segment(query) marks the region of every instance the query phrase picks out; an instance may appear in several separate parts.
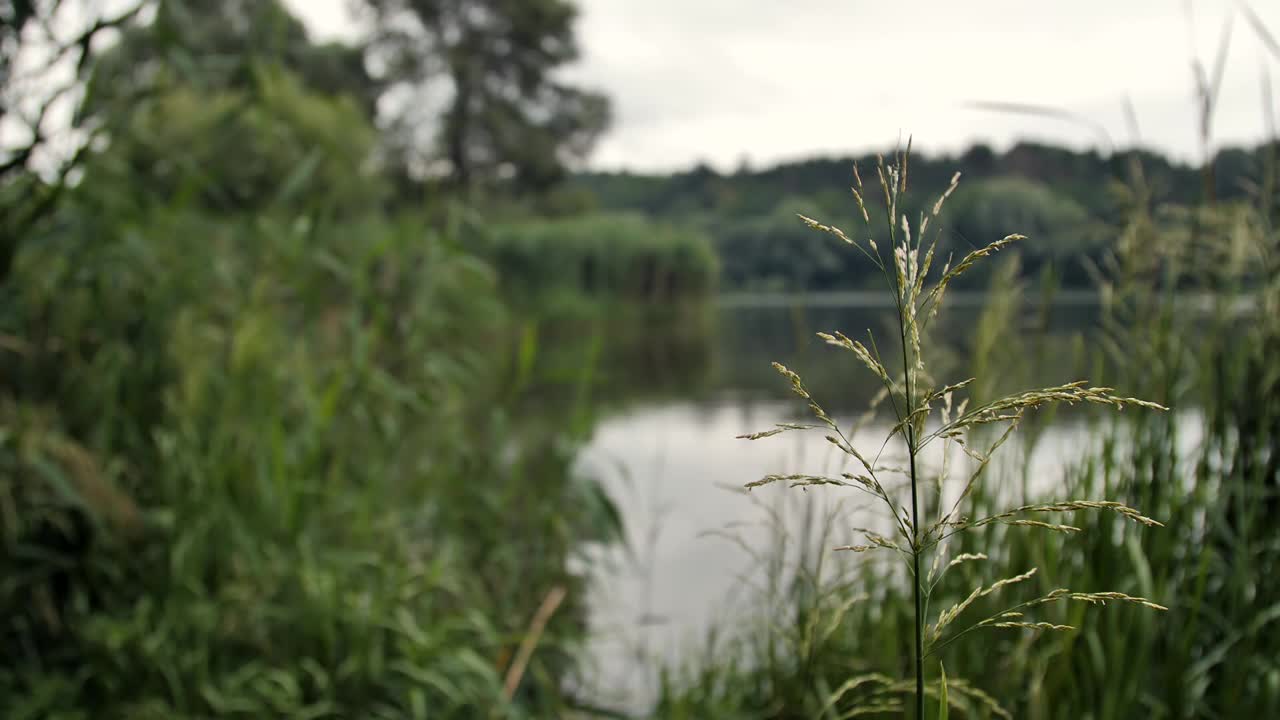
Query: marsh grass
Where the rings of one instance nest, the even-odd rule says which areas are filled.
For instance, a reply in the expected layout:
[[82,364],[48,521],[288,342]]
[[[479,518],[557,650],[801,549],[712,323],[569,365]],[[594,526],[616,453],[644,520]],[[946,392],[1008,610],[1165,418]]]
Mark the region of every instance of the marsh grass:
[[[993,525],[952,537],[950,555],[991,554],[1010,568],[1040,570],[1019,585],[1029,595],[1047,595],[1057,587],[1108,588],[1133,596],[1161,599],[1167,614],[1130,604],[1086,617],[1086,604],[1043,605],[1039,621],[1078,627],[1073,633],[976,632],[944,651],[949,683],[957,673],[995,698],[1015,717],[1036,720],[1271,717],[1280,712],[1280,596],[1275,582],[1280,556],[1273,518],[1280,493],[1275,358],[1277,350],[1276,209],[1273,152],[1256,157],[1256,199],[1207,210],[1162,206],[1134,182],[1113,189],[1128,204],[1114,251],[1094,272],[1103,300],[1100,316],[1072,338],[1037,336],[1045,317],[1056,316],[1050,278],[1040,285],[1041,305],[1030,305],[1031,287],[1010,281],[1013,254],[994,276],[982,317],[969,333],[970,396],[989,399],[1030,376],[1034,362],[1068,360],[1065,371],[1106,375],[1174,410],[1163,412],[1080,412],[1088,408],[1044,408],[1001,447],[967,501],[972,517],[995,516],[1010,507],[1058,497],[1122,499],[1167,525],[1155,532],[1134,534],[1131,521],[1116,513],[1077,513],[1070,523],[1082,531],[1027,538],[1028,527]],[[720,635],[719,649],[685,678],[672,677],[658,714],[675,717],[819,718],[831,691],[847,679],[877,673],[896,678],[910,663],[914,606],[910,584],[895,553],[875,551],[856,564],[792,567],[790,574],[812,580],[812,586],[761,604],[760,616]],[[963,601],[974,586],[988,584],[982,562],[968,560],[951,569],[933,597],[939,608]],[[875,707],[870,681],[850,687],[826,718]],[[832,629],[807,647],[782,619],[803,614]],[[981,617],[1001,611],[996,594],[976,599],[966,612]],[[995,717],[993,709],[974,706],[963,717]],[[926,334],[926,353],[937,359],[944,349]],[[832,598],[862,598],[837,614]],[[756,552],[773,564],[767,545]],[[987,428],[987,443],[1002,430]]]
[[213,217],[188,208],[146,207],[103,221],[93,196],[110,188],[85,188],[20,254],[4,289],[0,457],[0,696],[5,718],[368,717],[372,718],[564,716],[572,700],[562,686],[583,633],[582,576],[566,564],[584,538],[608,540],[617,530],[618,515],[596,485],[570,468],[579,440],[565,431],[577,409],[566,402],[552,421],[520,422],[517,374],[508,364],[511,317],[498,295],[490,266],[458,249],[455,239],[418,221],[375,218],[322,227],[296,216]]
[[[1162,611],[1166,608],[1146,598],[1117,591],[1076,591],[1060,587],[1019,599],[1018,591],[1039,572],[1036,566],[1020,568],[1007,577],[981,581],[927,622],[936,597],[947,596],[940,586],[951,570],[1001,558],[998,546],[983,552],[950,552],[960,536],[999,526],[1026,532],[1077,534],[1084,528],[1070,523],[1075,515],[1109,513],[1148,528],[1161,523],[1118,501],[1085,497],[1033,503],[973,514],[972,497],[986,483],[989,463],[1030,411],[1062,404],[1087,404],[1121,409],[1128,407],[1162,410],[1161,405],[1115,394],[1110,388],[1091,386],[1083,381],[1026,391],[972,404],[964,395],[974,378],[945,385],[932,376],[925,361],[924,340],[943,303],[948,286],[971,267],[1022,238],[1012,234],[944,264],[935,278],[930,275],[936,261],[936,220],[958,183],[959,175],[915,224],[899,210],[907,189],[909,147],[887,164],[882,159],[876,169],[886,224],[875,230],[862,178],[855,167],[853,195],[866,229],[853,235],[801,215],[804,224],[838,239],[862,254],[880,273],[893,295],[898,334],[888,346],[869,333],[865,343],[837,332],[817,334],[826,343],[851,354],[854,361],[883,387],[876,401],[889,409],[893,423],[887,437],[868,442],[832,418],[797,374],[775,362],[775,368],[807,404],[817,424],[786,423],[741,437],[755,441],[785,432],[817,430],[847,458],[849,470],[838,475],[772,474],[747,485],[748,489],[781,482],[792,487],[833,487],[864,493],[886,510],[892,530],[856,529],[863,539],[835,549],[857,553],[889,553],[902,561],[911,590],[911,680],[903,681],[875,673],[852,676],[831,692],[821,712],[836,710],[849,692],[862,688],[860,713],[895,711],[911,695],[916,718],[924,719],[926,693],[947,693],[948,701],[963,709],[976,705],[1004,715],[996,701],[960,678],[965,669],[954,665],[947,689],[926,682],[926,659],[940,660],[950,645],[973,633],[988,631],[1056,632],[1073,630],[1076,626],[1043,620],[1048,606],[1128,604]],[[927,241],[930,222],[935,223],[935,241]],[[882,355],[882,347],[899,352]]]

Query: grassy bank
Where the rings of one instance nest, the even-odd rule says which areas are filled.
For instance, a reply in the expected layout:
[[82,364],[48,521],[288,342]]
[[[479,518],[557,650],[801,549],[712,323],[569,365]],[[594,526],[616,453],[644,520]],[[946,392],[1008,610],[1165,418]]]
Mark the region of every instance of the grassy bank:
[[[1277,247],[1274,164],[1259,163],[1258,196],[1250,202],[1183,208],[1152,204],[1138,181],[1131,189],[1125,223],[1113,229],[1116,243],[1093,275],[1105,299],[1102,329],[1079,337],[1076,374],[1168,406],[1170,414],[1125,413],[1117,418],[1083,417],[1083,437],[1069,462],[1042,477],[1029,460],[1041,438],[1033,429],[1007,458],[992,463],[987,486],[972,495],[971,517],[986,517],[1014,503],[1110,497],[1160,519],[1165,526],[1137,534],[1119,517],[1078,514],[1065,521],[1079,530],[1045,535],[1025,527],[996,527],[952,539],[950,556],[982,553],[1009,575],[1038,568],[1023,590],[1032,597],[1063,587],[1092,592],[1104,589],[1157,600],[1170,608],[1167,616],[1121,606],[1098,611],[1080,603],[1039,609],[1034,620],[1079,629],[1058,633],[1012,628],[973,636],[974,642],[949,645],[934,658],[945,665],[955,712],[965,717],[1067,718],[1266,718],[1280,711],[1280,588],[1274,580],[1280,549],[1273,521],[1280,492],[1277,409]],[[699,718],[902,717],[902,708],[882,708],[884,682],[911,675],[913,617],[910,576],[886,562],[846,560],[828,549],[851,541],[848,526],[866,522],[838,515],[812,518],[810,528],[777,534],[772,544],[756,549],[765,581],[750,619],[720,628],[705,654],[685,667],[668,670],[655,717]],[[1028,331],[1017,281],[996,276],[984,317],[970,330],[974,375],[1015,382],[1050,352]],[[934,613],[960,602],[984,580],[974,563],[962,563],[947,578],[952,587],[930,598]],[[1214,301],[1192,308],[1178,296],[1186,287],[1215,288]],[[982,618],[1004,607],[981,596],[966,607],[966,617]],[[996,390],[979,382],[970,388],[979,402]]]
[[560,691],[581,629],[579,579],[565,564],[582,540],[611,538],[617,517],[594,484],[570,472],[576,439],[565,432],[523,433],[515,380],[515,325],[492,268],[421,222],[375,219],[328,225],[297,217],[230,217],[145,206],[104,220],[95,195],[85,192],[26,242],[4,284],[0,471],[0,639],[0,697],[11,718],[392,717],[562,716],[571,700]]

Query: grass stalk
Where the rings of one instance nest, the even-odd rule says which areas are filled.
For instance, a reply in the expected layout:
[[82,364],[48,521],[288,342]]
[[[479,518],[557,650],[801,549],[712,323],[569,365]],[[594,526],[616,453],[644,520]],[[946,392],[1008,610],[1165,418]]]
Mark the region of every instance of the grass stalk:
[[923,666],[924,650],[923,636],[924,628],[923,598],[924,594],[923,581],[920,574],[920,562],[922,550],[919,535],[918,485],[917,481],[916,454],[914,447],[914,432],[909,430],[908,435],[912,500],[912,522],[915,535],[912,545],[912,560],[914,611],[914,665],[916,696],[916,718],[924,719],[924,670]]
[[[916,719],[923,720],[925,696],[924,669],[924,589],[920,569],[920,562],[923,549],[920,535],[919,488],[919,477],[917,465],[918,450],[913,422],[905,422],[911,498],[911,528],[910,546],[912,566],[913,622],[914,635],[913,658],[913,669],[915,677],[915,697]],[[900,338],[906,414],[904,420],[913,416],[916,410],[914,399],[912,377],[912,362],[908,355],[909,342],[906,315],[902,310],[902,300],[905,289],[898,283],[897,294],[899,298],[897,318]],[[896,243],[896,228],[890,220],[890,236]]]
[[[840,478],[803,474],[771,474],[746,486],[752,488],[782,481],[794,487],[852,488],[874,497],[892,516],[901,542],[863,528],[867,543],[836,548],[861,553],[890,551],[904,561],[911,578],[912,679],[900,682],[879,674],[855,675],[825,697],[822,708],[852,714],[906,710],[905,695],[913,693],[914,720],[925,720],[925,657],[940,654],[956,640],[977,630],[1034,632],[1075,630],[1072,626],[1025,615],[1047,611],[1046,605],[1127,603],[1157,610],[1167,609],[1149,600],[1120,592],[1078,592],[1062,587],[1014,604],[1001,600],[1036,575],[1039,568],[1024,569],[965,591],[929,625],[925,614],[947,571],[960,564],[989,560],[987,553],[950,553],[960,534],[988,533],[998,525],[1065,536],[1082,531],[1074,525],[1039,518],[1061,513],[1115,514],[1147,528],[1161,524],[1121,502],[1074,498],[991,511],[977,503],[991,458],[1027,414],[1042,407],[1082,403],[1122,408],[1128,406],[1164,409],[1153,403],[1115,395],[1110,388],[1090,386],[1084,381],[1020,392],[970,407],[976,377],[949,384],[937,383],[925,367],[922,339],[938,312],[950,282],[984,259],[1022,238],[1012,234],[968,253],[953,265],[948,258],[936,280],[929,282],[939,240],[925,241],[925,234],[958,184],[959,175],[915,227],[899,210],[906,187],[909,148],[888,165],[881,159],[876,167],[887,220],[887,253],[875,241],[859,175],[855,166],[853,194],[870,236],[858,242],[838,228],[801,216],[803,223],[853,246],[879,269],[894,296],[901,363],[900,373],[885,366],[873,335],[867,346],[839,332],[817,334],[828,344],[847,350],[884,385],[884,395],[896,421],[877,451],[865,454],[856,447],[853,432],[848,432],[820,406],[798,374],[775,362],[774,367],[807,403],[819,425],[787,423],[741,437],[752,441],[790,431],[826,430],[826,440],[843,452],[858,471],[841,473]],[[992,698],[960,677],[948,678],[947,702],[964,709],[981,707],[1005,718],[1010,715]],[[943,503],[950,453],[963,454],[969,463],[954,503]],[[905,471],[882,463],[884,453],[893,454],[895,435],[905,446]],[[903,477],[911,497],[909,511],[896,498],[890,477]],[[929,444],[941,445],[942,462],[922,453]],[[981,619],[972,619],[977,609],[1002,608]],[[932,501],[921,496],[936,486]],[[961,391],[970,397],[954,401]]]

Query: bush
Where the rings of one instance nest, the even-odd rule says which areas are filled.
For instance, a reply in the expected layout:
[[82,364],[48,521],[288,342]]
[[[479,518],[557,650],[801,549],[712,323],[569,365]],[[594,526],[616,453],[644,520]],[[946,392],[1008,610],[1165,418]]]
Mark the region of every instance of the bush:
[[[569,472],[573,446],[552,431],[525,437],[505,415],[505,316],[490,268],[436,233],[413,223],[364,222],[324,229],[291,219],[211,217],[156,209],[109,226],[87,207],[65,210],[48,235],[26,245],[5,288],[0,415],[0,624],[0,701],[10,718],[353,717],[472,717],[508,703],[503,676],[535,610],[556,588],[575,589],[579,581],[565,566],[573,542],[607,537],[617,519],[596,486]],[[582,633],[580,610],[572,592],[567,607],[554,615],[520,684],[514,706],[542,716],[563,714],[561,680],[570,669],[568,650]]]

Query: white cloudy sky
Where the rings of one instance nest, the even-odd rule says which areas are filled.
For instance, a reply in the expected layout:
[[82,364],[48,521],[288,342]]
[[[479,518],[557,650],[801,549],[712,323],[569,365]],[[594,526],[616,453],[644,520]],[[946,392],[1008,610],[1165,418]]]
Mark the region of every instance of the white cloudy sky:
[[[745,158],[757,166],[782,159],[892,147],[900,135],[913,134],[917,147],[953,151],[979,139],[1003,147],[1022,137],[1082,146],[1104,144],[1098,132],[1067,122],[973,109],[973,101],[1000,101],[1053,106],[1084,116],[1102,126],[1118,146],[1132,144],[1123,108],[1126,96],[1132,102],[1142,143],[1190,159],[1198,152],[1191,60],[1197,53],[1210,66],[1225,22],[1232,15],[1230,48],[1214,133],[1219,142],[1255,141],[1265,135],[1264,76],[1272,75],[1280,99],[1280,59],[1268,49],[1233,0],[1076,0],[1069,2],[1018,0],[967,0],[963,2],[891,0],[580,0],[579,36],[584,58],[571,75],[608,93],[614,101],[615,125],[596,150],[591,164],[601,168],[669,169],[702,161],[729,170]],[[332,37],[352,32],[341,0],[288,0],[319,36]],[[1280,2],[1253,0],[1254,11],[1280,37]]]

